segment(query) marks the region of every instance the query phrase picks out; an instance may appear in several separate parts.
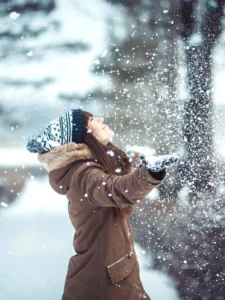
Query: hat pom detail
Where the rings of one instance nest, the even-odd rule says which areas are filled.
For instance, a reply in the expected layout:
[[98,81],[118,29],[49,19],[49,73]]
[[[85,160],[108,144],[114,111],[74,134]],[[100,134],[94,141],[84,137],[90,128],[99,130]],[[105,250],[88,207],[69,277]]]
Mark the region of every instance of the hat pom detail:
[[43,152],[43,148],[41,144],[41,136],[39,135],[28,139],[28,142],[26,146],[27,150],[32,153],[41,153]]

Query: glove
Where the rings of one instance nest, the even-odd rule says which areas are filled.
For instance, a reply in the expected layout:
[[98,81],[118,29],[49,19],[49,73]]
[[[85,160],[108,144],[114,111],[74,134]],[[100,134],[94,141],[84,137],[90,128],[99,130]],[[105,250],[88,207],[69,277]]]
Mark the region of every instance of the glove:
[[164,170],[171,166],[179,160],[179,156],[175,155],[168,155],[156,156],[152,156],[150,159],[150,161],[146,160],[144,155],[141,155],[140,158],[142,162],[145,166],[149,172],[159,172]]

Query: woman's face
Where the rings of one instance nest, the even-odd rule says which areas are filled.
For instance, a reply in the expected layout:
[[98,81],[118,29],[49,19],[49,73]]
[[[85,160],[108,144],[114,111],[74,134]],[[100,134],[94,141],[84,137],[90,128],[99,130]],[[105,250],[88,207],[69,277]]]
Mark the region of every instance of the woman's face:
[[104,124],[104,118],[102,117],[90,117],[88,123],[88,128],[91,129],[91,133],[98,139],[101,144],[106,145],[107,145],[110,140],[110,138],[114,136],[114,132],[111,130],[110,130],[108,126]]

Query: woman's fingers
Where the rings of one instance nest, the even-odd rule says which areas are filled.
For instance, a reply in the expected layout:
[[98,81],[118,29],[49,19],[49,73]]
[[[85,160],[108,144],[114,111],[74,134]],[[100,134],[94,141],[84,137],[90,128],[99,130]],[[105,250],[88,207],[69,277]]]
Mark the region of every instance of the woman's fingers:
[[144,155],[140,155],[140,158],[143,164],[148,165],[148,161],[146,160]]
[[168,158],[167,158],[162,162],[163,166],[169,167],[171,165],[175,163],[179,160],[179,157],[177,156],[172,156]]
[[173,164],[179,160],[179,157],[176,155],[164,155],[157,157],[152,158],[152,162],[151,159],[149,163],[149,161],[145,159],[145,155],[141,154],[143,155],[140,155],[140,158],[143,164],[150,169],[155,170],[161,170],[165,169]]

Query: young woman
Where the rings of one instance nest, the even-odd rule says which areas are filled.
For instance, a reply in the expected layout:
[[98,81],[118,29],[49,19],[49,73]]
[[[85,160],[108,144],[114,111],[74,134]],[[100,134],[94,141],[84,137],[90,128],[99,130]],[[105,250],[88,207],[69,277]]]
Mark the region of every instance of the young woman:
[[27,148],[30,152],[38,153],[38,158],[48,172],[50,185],[58,194],[67,195],[69,216],[75,230],[75,234],[73,243],[76,254],[70,258],[67,273],[62,300],[131,300],[150,299],[144,289],[140,280],[139,267],[134,247],[134,239],[128,219],[133,213],[134,206],[146,196],[152,189],[160,184],[166,175],[165,169],[177,161],[178,157],[170,155],[159,157],[155,164],[151,164],[141,156],[142,164],[137,153],[131,160],[125,153],[110,142],[114,134],[104,122],[103,118],[95,117],[91,114],[80,109],[75,109],[69,111],[49,124],[43,134],[28,139]]

